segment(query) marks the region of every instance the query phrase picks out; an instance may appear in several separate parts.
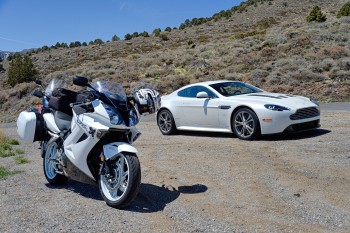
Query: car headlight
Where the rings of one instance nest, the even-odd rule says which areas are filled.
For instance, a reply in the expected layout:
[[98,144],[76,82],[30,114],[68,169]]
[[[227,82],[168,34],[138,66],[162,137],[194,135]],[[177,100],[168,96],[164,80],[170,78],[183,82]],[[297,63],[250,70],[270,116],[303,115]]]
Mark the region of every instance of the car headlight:
[[111,123],[115,125],[125,125],[125,123],[120,113],[110,106],[106,104],[102,103],[102,104],[104,107],[109,116],[110,120]]
[[318,106],[319,106],[319,103],[315,100],[311,98],[309,98],[311,102]]
[[274,111],[290,111],[290,110],[289,108],[277,105],[269,104],[267,104],[263,106],[266,107],[264,108]]

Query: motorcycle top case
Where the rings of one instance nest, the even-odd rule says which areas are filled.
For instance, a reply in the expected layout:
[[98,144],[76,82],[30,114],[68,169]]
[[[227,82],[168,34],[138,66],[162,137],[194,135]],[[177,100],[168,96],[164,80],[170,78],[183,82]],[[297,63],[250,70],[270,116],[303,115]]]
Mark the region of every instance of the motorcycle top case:
[[46,135],[46,131],[45,122],[41,114],[34,112],[22,111],[24,112],[21,112],[17,120],[17,132],[21,139],[26,142],[42,141],[45,139]]

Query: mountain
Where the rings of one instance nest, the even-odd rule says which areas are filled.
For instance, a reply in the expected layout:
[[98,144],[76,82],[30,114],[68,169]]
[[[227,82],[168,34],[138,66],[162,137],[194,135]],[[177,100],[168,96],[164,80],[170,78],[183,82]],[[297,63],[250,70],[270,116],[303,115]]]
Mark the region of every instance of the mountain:
[[12,52],[2,51],[0,49],[0,56],[1,60],[5,60],[11,53]]
[[[207,80],[224,79],[245,81],[268,91],[297,94],[312,97],[322,102],[339,101],[350,101],[350,42],[350,17],[336,18],[337,12],[348,0],[310,0],[306,1],[292,0],[250,0],[235,7],[219,12],[211,20],[195,19],[187,21],[185,26],[180,29],[173,29],[169,32],[161,32],[159,36],[153,35],[149,37],[139,36],[130,40],[113,41],[99,45],[92,45],[73,48],[60,48],[31,53],[31,57],[44,83],[55,77],[63,77],[71,84],[71,80],[74,75],[85,76],[92,80],[103,79],[118,81],[131,89],[146,85],[152,85],[164,95],[186,84]],[[10,120],[8,112],[19,111],[28,107],[37,100],[31,94],[35,84],[20,84],[11,89],[4,84],[5,76],[0,75],[0,84],[3,90],[0,96],[0,108],[5,114],[2,119]],[[316,4],[327,17],[326,22],[306,22],[306,16]]]

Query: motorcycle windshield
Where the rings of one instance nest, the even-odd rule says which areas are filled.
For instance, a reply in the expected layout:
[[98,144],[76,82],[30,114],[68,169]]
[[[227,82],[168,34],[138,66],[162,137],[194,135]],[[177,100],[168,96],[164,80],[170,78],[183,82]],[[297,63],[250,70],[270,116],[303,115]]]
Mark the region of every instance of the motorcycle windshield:
[[126,109],[127,105],[127,96],[124,89],[120,83],[108,81],[98,81],[91,84],[92,87],[101,93],[102,93],[113,103],[114,107],[119,108]]
[[51,80],[45,90],[45,95],[49,97],[52,96],[52,93],[54,89],[63,87],[65,83],[64,79],[62,78],[55,78]]

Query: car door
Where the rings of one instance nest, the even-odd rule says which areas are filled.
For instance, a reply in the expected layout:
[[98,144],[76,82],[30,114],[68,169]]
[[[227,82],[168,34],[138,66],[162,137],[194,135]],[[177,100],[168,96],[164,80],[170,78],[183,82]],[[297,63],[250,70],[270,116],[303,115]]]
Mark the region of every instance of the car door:
[[[218,109],[218,99],[214,93],[207,88],[202,86],[193,86],[184,90],[183,93],[178,93],[183,97],[181,106],[182,118],[183,126],[189,127],[212,128],[219,128]],[[200,92],[206,92],[209,98],[197,98],[197,94]]]

